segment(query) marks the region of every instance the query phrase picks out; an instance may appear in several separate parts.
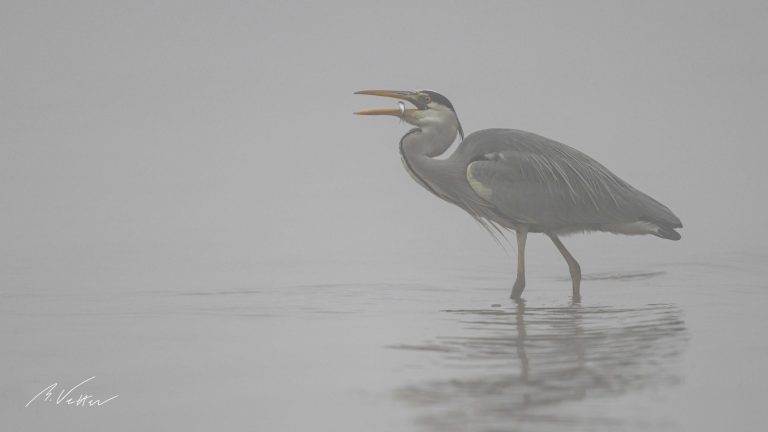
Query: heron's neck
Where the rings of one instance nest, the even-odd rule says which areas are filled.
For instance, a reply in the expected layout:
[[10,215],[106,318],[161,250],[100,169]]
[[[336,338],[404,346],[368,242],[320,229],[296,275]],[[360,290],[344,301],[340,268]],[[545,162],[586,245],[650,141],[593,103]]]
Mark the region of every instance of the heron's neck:
[[454,170],[450,170],[450,161],[434,158],[445,153],[451,146],[458,132],[456,126],[442,125],[442,127],[430,126],[412,129],[401,139],[400,148],[404,165],[406,169],[417,182],[438,196],[445,197],[447,191],[443,186],[448,181]]
[[441,155],[449,149],[456,138],[458,131],[456,126],[451,124],[439,124],[424,126],[410,131],[401,139],[401,146],[404,157],[413,157],[420,156],[429,158],[433,158]]

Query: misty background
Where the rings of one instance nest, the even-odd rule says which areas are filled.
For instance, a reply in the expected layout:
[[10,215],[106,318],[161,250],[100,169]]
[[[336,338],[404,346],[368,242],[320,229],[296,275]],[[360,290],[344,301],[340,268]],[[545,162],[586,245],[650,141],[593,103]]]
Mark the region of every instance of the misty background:
[[[395,1],[383,2],[208,2],[198,1],[66,2],[0,1],[0,341],[0,430],[220,430],[223,426],[273,431],[315,431],[620,430],[758,430],[765,422],[768,340],[761,336],[768,297],[765,280],[767,197],[768,4],[764,2],[646,1]],[[489,127],[519,128],[547,136],[585,152],[634,186],[670,207],[684,222],[680,242],[596,233],[563,239],[584,271],[583,303],[572,303],[567,265],[547,238],[528,236],[526,302],[507,300],[515,275],[515,247],[501,248],[465,212],[432,196],[410,178],[401,165],[397,143],[410,127],[396,119],[353,117],[353,111],[398,106],[392,99],[353,95],[359,89],[424,89],[439,91],[453,102],[466,133]],[[92,376],[82,391],[100,398],[120,395],[106,407],[82,408],[29,399],[54,382],[67,389]]]
[[[672,243],[654,237],[626,238],[601,233],[564,239],[587,273],[617,255],[628,263],[707,259],[763,252],[768,242],[762,223],[766,220],[768,69],[766,50],[768,7],[764,2],[641,2],[621,1],[541,2],[232,2],[3,2],[0,8],[0,284],[6,292],[183,289],[205,286],[247,287],[255,278],[277,285],[309,280],[317,283],[355,281],[372,266],[387,280],[430,280],[430,268],[445,260],[460,261],[469,268],[488,266],[513,273],[514,247],[507,254],[464,212],[429,195],[404,172],[398,152],[399,138],[410,128],[392,118],[357,118],[353,110],[396,106],[393,100],[352,95],[358,89],[434,89],[452,100],[466,133],[493,126],[523,129],[555,139],[587,153],[639,189],[670,207],[684,222],[683,241]],[[529,262],[547,274],[567,275],[567,269],[550,243],[537,236],[530,238]]]

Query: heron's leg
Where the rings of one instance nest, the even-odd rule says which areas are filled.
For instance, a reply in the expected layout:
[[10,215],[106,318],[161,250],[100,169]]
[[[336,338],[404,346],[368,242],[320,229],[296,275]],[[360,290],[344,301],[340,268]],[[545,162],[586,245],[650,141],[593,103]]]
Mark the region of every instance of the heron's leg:
[[573,256],[569,252],[565,247],[556,234],[552,233],[547,233],[547,234],[565,259],[568,265],[572,281],[573,296],[575,300],[580,297],[580,291],[581,271],[580,266]]
[[525,287],[525,247],[527,236],[527,229],[516,229],[517,249],[517,275],[510,298],[519,299]]

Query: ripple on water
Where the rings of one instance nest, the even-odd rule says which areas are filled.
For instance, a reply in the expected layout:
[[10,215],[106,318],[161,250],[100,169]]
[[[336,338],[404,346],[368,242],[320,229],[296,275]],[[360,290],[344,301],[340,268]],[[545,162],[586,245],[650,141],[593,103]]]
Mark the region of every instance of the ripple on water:
[[634,308],[569,306],[565,307],[527,307],[521,303],[509,308],[443,311],[460,318],[463,328],[460,336],[443,336],[417,345],[397,345],[395,349],[433,352],[444,366],[457,371],[450,379],[424,381],[399,388],[396,393],[399,399],[417,408],[419,424],[433,430],[506,430],[511,425],[547,426],[588,422],[590,430],[616,428],[624,419],[596,409],[585,413],[580,421],[555,409],[565,403],[621,395],[650,387],[672,385],[680,381],[673,364],[686,345],[687,332],[680,308],[673,305],[657,304]]

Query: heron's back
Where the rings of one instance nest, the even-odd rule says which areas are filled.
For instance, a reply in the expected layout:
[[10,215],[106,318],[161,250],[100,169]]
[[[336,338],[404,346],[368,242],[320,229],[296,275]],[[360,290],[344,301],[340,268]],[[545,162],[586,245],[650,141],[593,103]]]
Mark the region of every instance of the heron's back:
[[667,207],[633,187],[586,154],[563,144],[529,132],[509,129],[485,129],[467,136],[451,158],[462,159],[467,165],[467,177],[472,188],[514,224],[525,224],[539,231],[563,231],[593,229],[621,232],[630,224],[650,224],[657,228],[655,234],[665,238],[679,239],[679,234],[673,230],[682,226],[681,222]]

